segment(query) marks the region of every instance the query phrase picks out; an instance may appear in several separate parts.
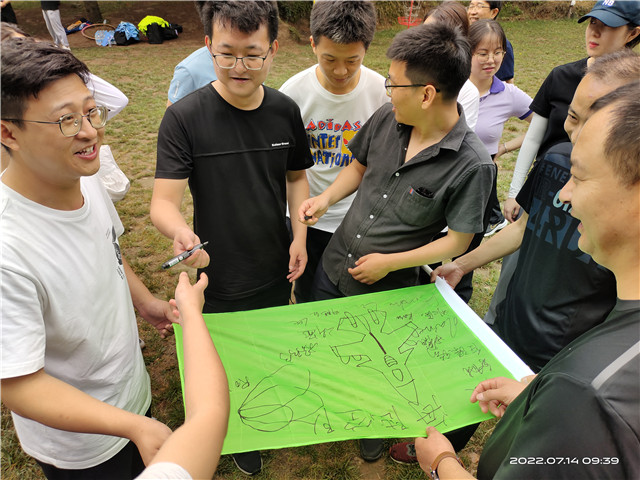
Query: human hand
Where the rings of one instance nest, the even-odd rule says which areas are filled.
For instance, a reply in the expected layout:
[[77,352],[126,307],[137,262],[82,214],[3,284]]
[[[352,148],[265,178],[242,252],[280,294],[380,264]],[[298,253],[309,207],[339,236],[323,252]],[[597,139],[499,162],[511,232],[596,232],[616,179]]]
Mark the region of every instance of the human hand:
[[427,438],[419,437],[415,439],[415,450],[421,469],[427,473],[430,473],[431,467],[438,456],[439,455],[444,452],[452,452],[455,456],[455,451],[450,441],[434,427],[430,426],[426,428]]
[[523,382],[503,377],[498,377],[486,380],[477,385],[472,394],[470,400],[473,403],[478,402],[483,413],[490,412],[497,417],[502,417],[508,405],[523,391],[527,384]]
[[145,466],[149,465],[159,450],[167,439],[172,433],[171,429],[164,424],[154,419],[141,415],[136,415],[136,421],[129,438],[135,444],[139,451]]
[[359,258],[355,263],[356,267],[347,269],[348,271],[356,281],[370,285],[384,277],[389,273],[390,269],[388,262],[388,256],[384,254],[374,253]]
[[507,198],[504,204],[504,217],[512,224],[517,218],[520,210],[520,206],[514,198]]
[[201,273],[198,281],[193,285],[191,285],[187,272],[181,272],[179,278],[178,284],[175,291],[175,299],[171,299],[169,302],[173,309],[175,323],[182,323],[184,316],[180,312],[192,311],[199,314],[202,312],[204,301],[204,292],[208,284],[208,278],[205,273]]
[[464,275],[465,273],[459,265],[454,261],[442,265],[433,270],[431,274],[431,282],[435,283],[437,277],[441,277],[453,288],[455,288]]
[[[192,249],[198,244],[202,243],[197,235],[189,228],[181,228],[176,231],[173,242],[174,255],[178,255],[184,252]],[[187,266],[197,268],[204,268],[209,264],[210,258],[207,252],[202,248],[195,252],[188,258],[181,262]]]
[[168,302],[152,297],[151,301],[139,306],[138,311],[144,320],[156,328],[161,338],[165,338],[173,334],[173,323],[177,322],[177,316],[169,302]]
[[294,239],[290,246],[289,253],[290,253],[289,268],[289,273],[286,278],[291,282],[292,282],[299,278],[304,272],[308,259],[305,243],[298,241]]
[[321,216],[325,214],[329,207],[328,201],[321,195],[310,198],[302,202],[298,210],[298,220],[302,223],[311,226],[316,224]]

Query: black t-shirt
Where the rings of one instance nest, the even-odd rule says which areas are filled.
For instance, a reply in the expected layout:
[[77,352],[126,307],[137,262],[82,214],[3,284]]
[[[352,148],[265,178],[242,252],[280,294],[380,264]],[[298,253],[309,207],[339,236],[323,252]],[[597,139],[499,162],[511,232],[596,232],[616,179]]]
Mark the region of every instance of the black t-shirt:
[[549,123],[546,130],[540,147],[536,158],[541,159],[549,148],[558,143],[570,141],[564,129],[564,123],[568,112],[568,108],[578,85],[586,72],[587,58],[578,61],[555,67],[544,81],[530,106],[531,110],[537,114],[548,119]]
[[590,330],[558,353],[527,387],[509,406],[485,445],[478,466],[478,479],[640,479],[640,385],[640,300],[619,300],[604,323]]
[[209,83],[167,109],[159,130],[156,178],[175,179],[188,179],[194,205],[194,230],[201,240],[211,242],[207,249],[212,261],[204,270],[209,276],[208,296],[220,299],[237,299],[252,295],[286,277],[289,263],[289,236],[285,221],[286,203],[286,171],[307,169],[313,164],[299,108],[288,96],[266,86],[263,102],[256,110],[240,110],[227,103]]
[[614,306],[616,299],[616,285],[614,276],[609,270],[599,265],[587,254],[579,250],[578,241],[580,234],[577,230],[579,221],[570,215],[570,206],[563,204],[558,198],[559,192],[569,179],[571,144],[567,142],[552,147],[541,161],[535,164],[517,198],[518,202],[529,215],[518,258],[518,263],[508,287],[505,299],[498,304],[494,329],[517,354],[537,373],[557,352],[586,331],[602,322]]

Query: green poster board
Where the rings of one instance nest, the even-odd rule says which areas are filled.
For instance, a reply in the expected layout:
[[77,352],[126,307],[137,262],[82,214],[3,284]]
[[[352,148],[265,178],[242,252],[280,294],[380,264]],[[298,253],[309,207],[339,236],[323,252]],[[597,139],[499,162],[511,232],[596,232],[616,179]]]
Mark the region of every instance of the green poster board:
[[[226,370],[230,393],[230,420],[222,454],[296,446],[361,438],[398,438],[424,435],[426,425],[432,425],[445,432],[490,418],[469,402],[470,393],[481,380],[498,376],[518,378],[532,373],[455,294],[443,281],[428,285],[339,299],[244,312],[205,315],[205,320]],[[176,343],[181,376],[184,383],[183,368],[182,332],[176,324]]]

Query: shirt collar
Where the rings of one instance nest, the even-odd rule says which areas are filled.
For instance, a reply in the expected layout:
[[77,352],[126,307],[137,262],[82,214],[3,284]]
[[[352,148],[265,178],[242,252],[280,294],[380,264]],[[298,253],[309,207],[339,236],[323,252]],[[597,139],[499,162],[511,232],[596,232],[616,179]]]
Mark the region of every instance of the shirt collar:
[[496,76],[494,74],[492,84],[489,93],[492,94],[496,94],[501,92],[505,90],[505,86],[503,82]]
[[[449,133],[438,143],[429,148],[428,150],[434,147],[438,147],[436,154],[439,149],[444,148],[450,149],[455,151],[459,150],[465,137],[466,133],[469,128],[467,124],[463,108],[460,103],[457,103],[457,110],[459,115],[459,119]],[[413,127],[402,123],[397,123],[396,128],[399,133],[409,134]]]

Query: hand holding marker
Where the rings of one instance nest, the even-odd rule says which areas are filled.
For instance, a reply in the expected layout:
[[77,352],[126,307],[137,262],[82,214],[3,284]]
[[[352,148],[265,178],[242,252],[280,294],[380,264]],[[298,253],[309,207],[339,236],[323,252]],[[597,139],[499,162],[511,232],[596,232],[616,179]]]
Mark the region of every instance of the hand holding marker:
[[190,257],[192,255],[198,250],[203,248],[210,242],[206,241],[206,242],[198,244],[191,249],[180,254],[172,258],[163,264],[162,267],[163,269],[167,269]]

